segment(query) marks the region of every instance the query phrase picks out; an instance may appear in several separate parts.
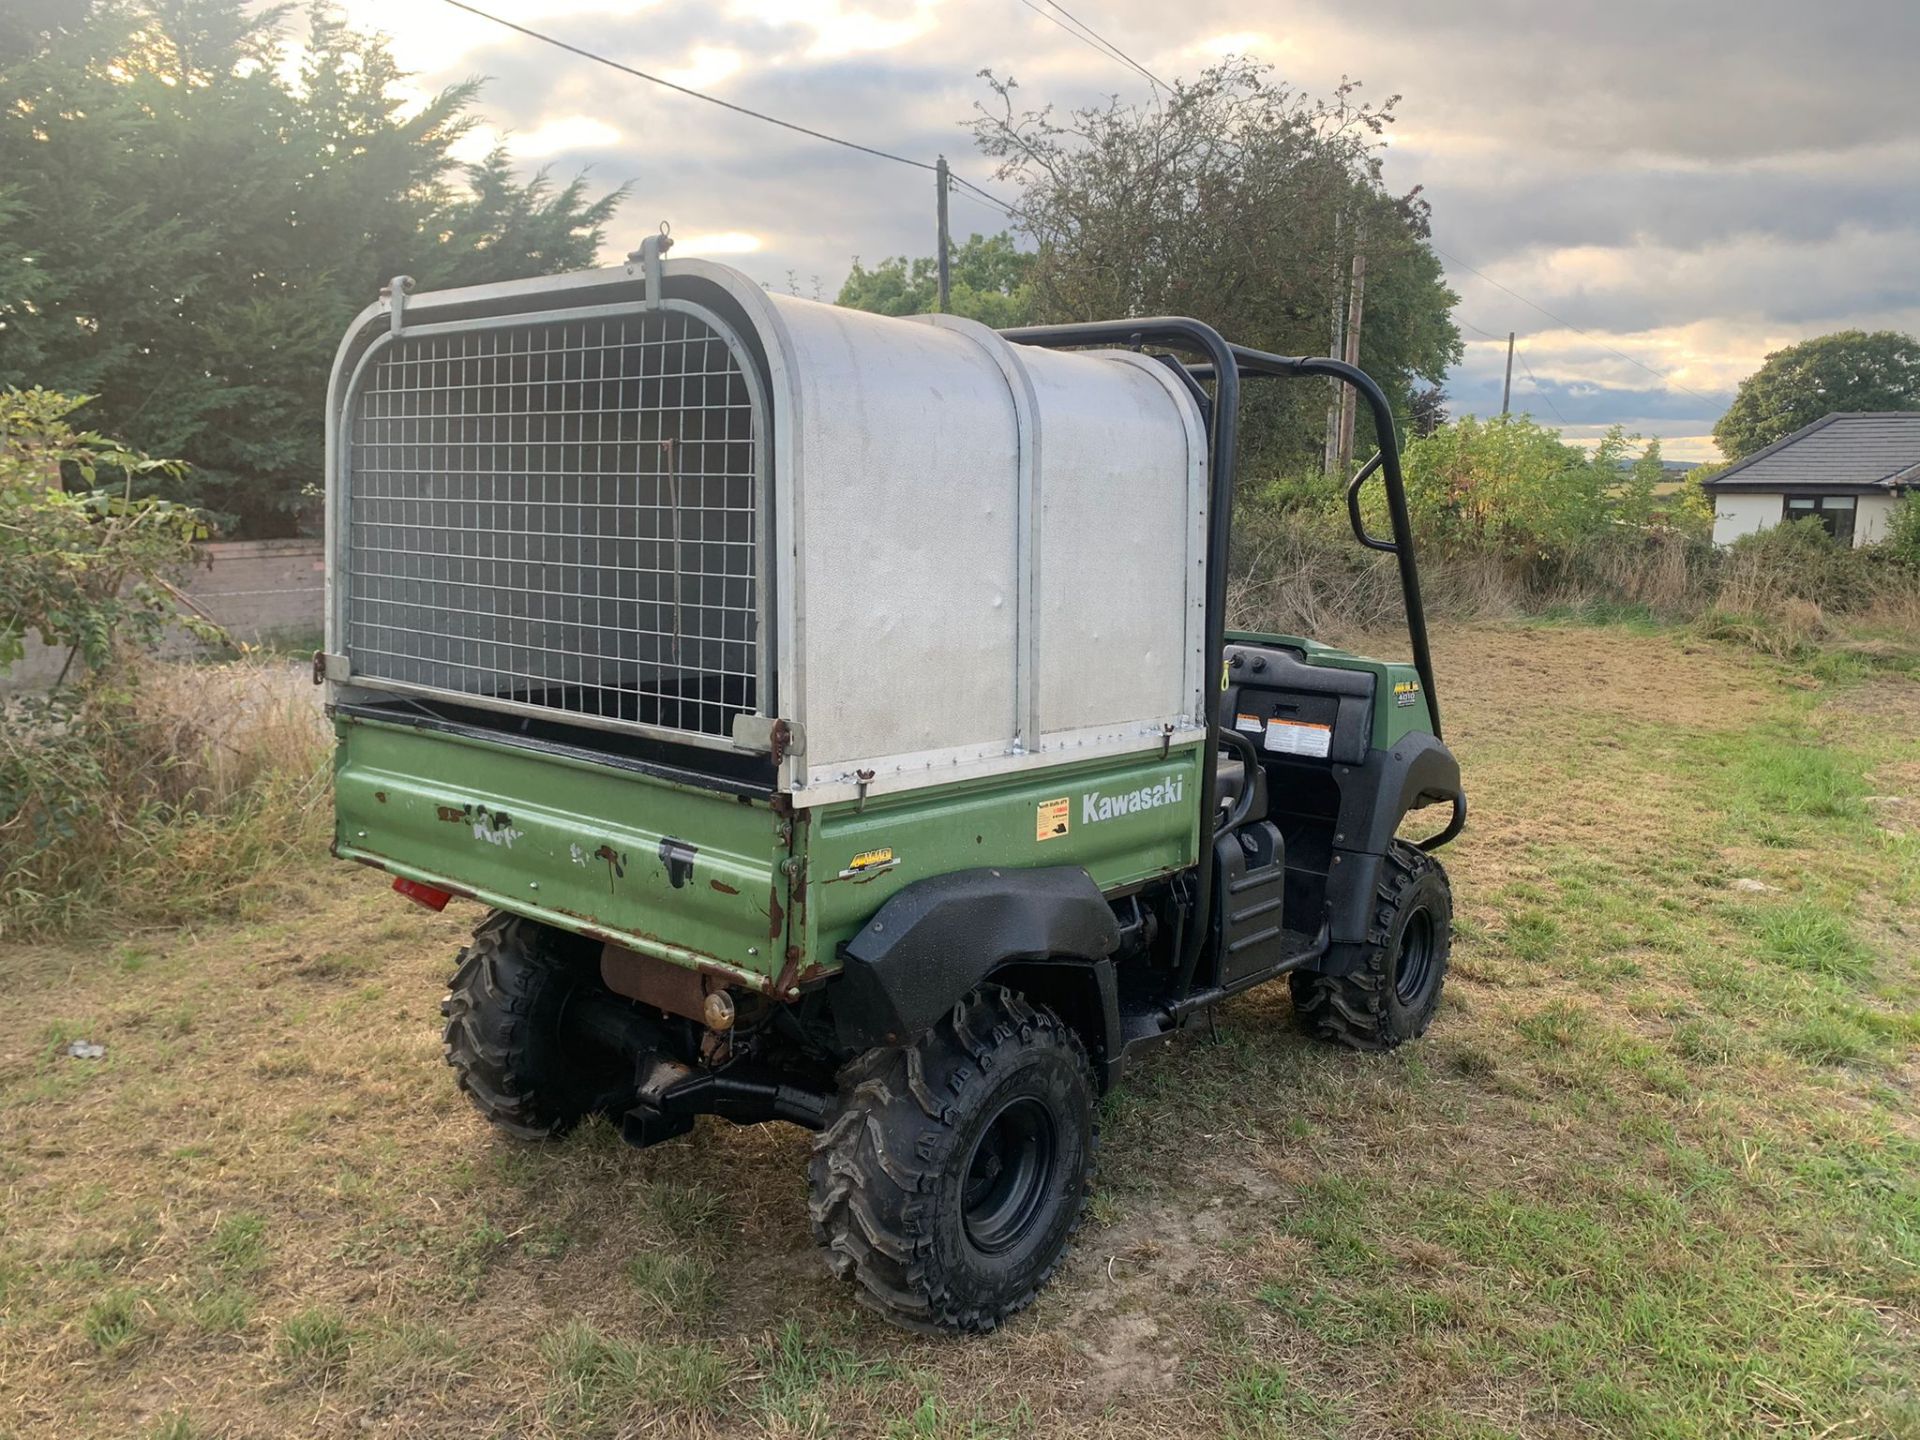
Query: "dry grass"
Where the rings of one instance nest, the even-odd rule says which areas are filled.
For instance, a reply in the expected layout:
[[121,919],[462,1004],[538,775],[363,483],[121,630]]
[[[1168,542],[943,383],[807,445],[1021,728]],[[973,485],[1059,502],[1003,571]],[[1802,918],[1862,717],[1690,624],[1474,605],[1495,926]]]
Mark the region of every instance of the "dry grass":
[[[1888,1436],[1920,1433],[1920,977],[1920,683],[1884,669],[1792,667],[1665,635],[1573,627],[1452,629],[1438,637],[1442,699],[1475,796],[1474,824],[1449,857],[1462,907],[1455,976],[1429,1039],[1387,1058],[1337,1054],[1296,1037],[1283,989],[1258,992],[1223,1011],[1218,1044],[1197,1033],[1156,1054],[1108,1105],[1102,1182],[1084,1244],[1034,1311],[985,1341],[904,1338],[867,1317],[821,1266],[804,1233],[803,1134],[703,1122],[691,1137],[637,1153],[597,1126],[556,1147],[525,1148],[490,1135],[455,1094],[439,1056],[437,996],[469,915],[425,916],[344,866],[292,874],[270,914],[83,947],[8,944],[0,959],[0,1435],[281,1435],[1250,1436]],[[81,1035],[108,1047],[100,1061],[62,1054]]]
[[270,890],[272,873],[291,856],[307,854],[326,834],[328,732],[305,663],[259,656],[222,663],[141,662],[121,684],[48,721],[31,713],[34,697],[14,698],[0,728],[0,762],[9,817],[0,827],[0,934],[37,934],[131,923],[167,923],[238,911]]

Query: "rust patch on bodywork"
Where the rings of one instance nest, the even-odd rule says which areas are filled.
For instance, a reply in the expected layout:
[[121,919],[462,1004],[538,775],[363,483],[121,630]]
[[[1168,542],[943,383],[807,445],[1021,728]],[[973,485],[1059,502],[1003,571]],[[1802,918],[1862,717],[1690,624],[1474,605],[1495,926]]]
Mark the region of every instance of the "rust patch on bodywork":
[[704,1005],[711,981],[709,976],[683,966],[642,954],[610,941],[603,945],[600,966],[603,980],[614,992],[669,1013],[704,1023]]
[[802,951],[798,945],[789,945],[785,952],[785,963],[778,977],[774,982],[773,991],[775,998],[785,1001],[793,998],[790,992],[794,989],[802,957]]
[[441,805],[435,808],[437,817],[441,822],[456,824],[467,823],[467,814],[465,810],[446,805]]
[[735,897],[739,892],[737,888],[716,878],[709,881],[710,888],[719,893]]

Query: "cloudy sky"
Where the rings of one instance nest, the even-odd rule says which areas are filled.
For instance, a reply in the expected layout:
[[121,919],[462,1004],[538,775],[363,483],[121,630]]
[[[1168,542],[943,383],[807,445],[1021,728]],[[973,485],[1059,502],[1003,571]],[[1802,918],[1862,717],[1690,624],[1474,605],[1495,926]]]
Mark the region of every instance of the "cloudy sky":
[[[1386,166],[1391,187],[1426,186],[1469,353],[1448,382],[1456,412],[1497,410],[1507,330],[1520,333],[1514,404],[1584,440],[1616,421],[1663,440],[1669,458],[1714,458],[1709,431],[1737,383],[1771,348],[1845,326],[1920,331],[1920,111],[1913,80],[1920,49],[1920,0],[1380,0],[1342,7],[1312,0],[1068,0],[1066,8],[1164,80],[1191,75],[1226,52],[1255,54],[1296,85],[1324,94],[1345,74],[1403,98]],[[542,45],[431,0],[345,0],[356,24],[387,31],[421,91],[476,74],[489,77],[475,150],[502,136],[521,162],[636,185],[609,246],[610,259],[669,218],[683,254],[724,257],[765,283],[833,296],[853,256],[932,253],[932,177],[718,110]],[[1146,100],[1149,82],[1017,0],[475,0],[485,9],[714,95],[906,156],[947,154],[960,172],[992,187],[990,170],[958,127],[984,93],[979,69],[1015,76],[1029,100],[1071,106],[1111,93]],[[952,203],[956,231],[998,229],[994,211],[961,194]]]

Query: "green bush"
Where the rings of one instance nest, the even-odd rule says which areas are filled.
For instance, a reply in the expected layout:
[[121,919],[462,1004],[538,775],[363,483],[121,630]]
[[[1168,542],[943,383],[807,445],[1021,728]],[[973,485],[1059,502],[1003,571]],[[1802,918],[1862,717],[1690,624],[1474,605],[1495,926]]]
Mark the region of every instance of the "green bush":
[[220,634],[183,608],[169,575],[189,562],[203,527],[195,511],[133,493],[140,476],[175,469],[71,423],[85,399],[42,391],[0,391],[0,675],[22,656],[29,636],[67,652],[66,666],[53,689],[0,700],[0,908],[9,929],[56,929],[95,909],[127,903],[155,916],[192,909],[246,885],[268,860],[305,841],[324,791],[318,710],[285,663],[216,667],[155,664],[151,656],[177,626],[206,639]]
[[1886,561],[1875,547],[1853,548],[1837,544],[1817,518],[1788,522],[1739,538],[1725,551],[1720,569],[1720,604],[1729,609],[1760,613],[1790,601],[1808,602],[1828,611],[1845,612],[1862,609],[1875,597]]
[[[1617,447],[1592,456],[1562,441],[1559,433],[1520,415],[1484,420],[1467,417],[1411,444],[1405,458],[1407,489],[1418,532],[1444,546],[1489,550],[1509,558],[1531,557],[1570,547],[1600,531],[1610,520],[1609,494],[1622,483]],[[1384,511],[1376,489],[1371,505]],[[1623,437],[1609,436],[1615,447],[1624,445]]]
[[1889,563],[1920,577],[1920,492],[1910,492],[1895,504],[1879,549]]

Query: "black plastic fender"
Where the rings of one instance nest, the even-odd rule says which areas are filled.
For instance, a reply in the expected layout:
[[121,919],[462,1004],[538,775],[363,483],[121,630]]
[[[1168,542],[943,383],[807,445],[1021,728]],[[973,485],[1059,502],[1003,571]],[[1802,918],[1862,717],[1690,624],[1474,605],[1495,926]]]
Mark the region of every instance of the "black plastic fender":
[[1405,735],[1388,750],[1371,749],[1362,763],[1334,767],[1340,793],[1327,886],[1330,952],[1317,969],[1338,974],[1352,968],[1365,941],[1382,860],[1403,819],[1413,808],[1434,804],[1464,805],[1458,762],[1447,747],[1430,733]]
[[991,972],[1013,961],[1062,959],[1103,960],[1119,946],[1119,928],[1112,909],[1086,871],[1075,866],[1032,869],[975,869],[915,881],[892,896],[843,948],[843,972],[832,992],[836,1036],[851,1051],[905,1043],[947,1012]]

